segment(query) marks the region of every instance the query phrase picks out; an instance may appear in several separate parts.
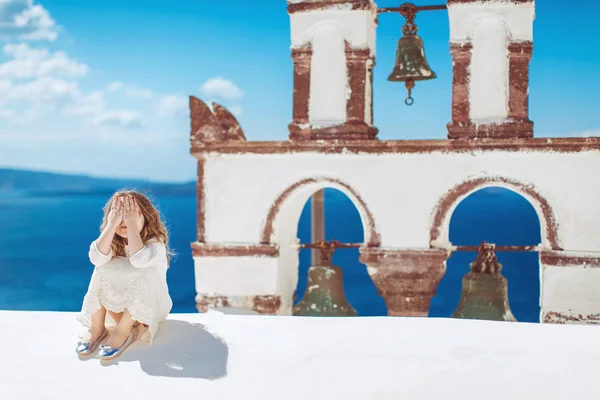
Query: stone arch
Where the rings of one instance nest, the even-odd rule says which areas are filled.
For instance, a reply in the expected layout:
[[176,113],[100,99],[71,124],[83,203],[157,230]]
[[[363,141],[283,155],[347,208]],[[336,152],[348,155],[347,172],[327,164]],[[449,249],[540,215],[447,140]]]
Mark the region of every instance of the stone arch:
[[449,227],[452,214],[460,202],[471,194],[483,188],[495,186],[502,187],[517,193],[527,199],[534,208],[540,221],[542,234],[542,247],[551,250],[561,250],[556,221],[553,210],[548,202],[533,185],[523,183],[513,179],[500,177],[483,177],[465,181],[451,189],[442,196],[433,212],[433,220],[430,232],[430,248],[444,248],[449,246]]
[[261,234],[261,244],[275,244],[274,236],[276,229],[277,218],[284,203],[295,193],[304,188],[310,188],[308,197],[300,201],[304,204],[311,195],[321,189],[330,188],[339,190],[351,199],[355,206],[358,210],[362,220],[365,238],[364,242],[366,247],[379,247],[381,242],[380,236],[376,229],[374,217],[367,205],[354,188],[338,179],[332,178],[306,178],[292,185],[279,195],[272,205],[267,215]]
[[467,39],[472,41],[478,28],[482,25],[500,26],[503,28],[507,41],[512,42],[512,33],[505,19],[500,17],[497,15],[489,13],[482,14],[484,15],[479,14],[471,18],[468,23],[467,35]]
[[338,179],[322,177],[304,179],[292,185],[279,195],[272,205],[265,220],[261,236],[261,243],[267,245],[276,245],[279,251],[277,274],[277,291],[281,299],[280,315],[292,315],[293,295],[296,289],[298,281],[299,257],[297,233],[298,224],[302,210],[310,197],[319,190],[327,188],[336,189],[345,194],[352,202],[358,211],[363,226],[364,238],[364,246],[373,248],[380,245],[380,237],[375,227],[375,222],[372,214],[365,203],[354,188]]
[[337,20],[333,19],[327,19],[314,23],[307,31],[307,36],[309,41],[313,39],[313,37],[321,31],[338,31],[343,33],[344,39],[349,36],[350,31],[347,26],[343,23]]

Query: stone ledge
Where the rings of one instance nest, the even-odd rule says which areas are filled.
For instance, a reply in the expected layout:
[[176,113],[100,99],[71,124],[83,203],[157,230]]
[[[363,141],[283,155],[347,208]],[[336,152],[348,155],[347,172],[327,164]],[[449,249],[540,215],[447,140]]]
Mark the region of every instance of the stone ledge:
[[540,261],[543,266],[574,267],[600,268],[600,255],[597,253],[579,253],[564,251],[540,251]]
[[266,257],[273,258],[279,256],[279,250],[278,246],[265,244],[253,245],[234,245],[213,243],[211,244],[198,242],[194,242],[191,244],[193,257]]
[[575,153],[587,151],[600,151],[600,137],[590,137],[586,138],[519,138],[507,139],[489,138],[441,140],[398,140],[382,141],[377,139],[373,140],[321,140],[291,141],[262,141],[213,143],[202,145],[192,145],[190,154],[200,156],[207,153],[224,154],[288,154],[309,152],[331,154],[388,154],[471,153],[475,151],[486,152],[500,151],[517,152],[544,152]]

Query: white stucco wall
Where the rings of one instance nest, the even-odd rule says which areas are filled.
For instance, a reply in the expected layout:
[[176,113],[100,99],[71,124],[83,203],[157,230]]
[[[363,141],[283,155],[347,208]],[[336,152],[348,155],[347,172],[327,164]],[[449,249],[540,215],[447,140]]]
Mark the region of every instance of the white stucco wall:
[[473,39],[475,28],[483,19],[496,18],[500,19],[505,26],[512,42],[533,41],[533,21],[535,18],[535,2],[517,4],[510,1],[500,0],[493,2],[488,1],[479,3],[449,4],[448,9],[450,32],[450,41],[456,43],[462,43],[469,42]]
[[239,296],[267,295],[277,292],[278,264],[276,258],[258,257],[239,257],[235,258],[213,257],[195,257],[195,279],[197,292],[210,296],[224,295]]
[[591,315],[595,315],[600,317],[600,268],[597,266],[586,267],[578,266],[546,266],[542,265],[541,276],[542,287],[541,294],[541,320],[548,313],[559,313],[563,315],[581,318],[585,319]]
[[362,197],[373,216],[384,247],[428,248],[432,223],[432,215],[441,196],[466,180],[489,176],[507,178],[531,185],[548,201],[554,212],[559,229],[560,245],[567,251],[600,251],[600,203],[598,187],[589,183],[597,182],[600,169],[600,151],[574,153],[493,151],[469,153],[396,154],[374,155],[298,153],[292,157],[288,154],[261,155],[257,154],[208,156],[205,166],[206,241],[211,243],[240,244],[259,243],[265,220],[271,206],[281,193],[296,183],[307,178],[327,178],[338,179],[351,187]]
[[[195,258],[198,293],[236,296],[256,294],[279,294],[283,300],[279,314],[291,314],[292,298],[298,278],[297,227],[302,208],[314,192],[325,187],[335,188],[344,192],[354,201],[362,218],[366,242],[369,238],[368,213],[372,215],[383,248],[429,248],[433,217],[441,197],[463,182],[484,177],[497,177],[519,182],[531,187],[547,201],[552,209],[558,229],[559,246],[575,254],[597,256],[600,252],[600,189],[591,183],[599,181],[600,151],[574,153],[490,151],[469,153],[394,154],[379,155],[361,154],[325,154],[311,153],[260,155],[210,155],[205,163],[205,219],[206,241],[213,244],[232,245],[255,245],[260,243],[267,216],[274,202],[291,186],[305,179],[316,178],[317,182],[298,188],[282,203],[270,241],[280,247],[279,258],[256,257],[234,258]],[[541,265],[541,296],[542,314],[552,311],[567,315],[600,314],[600,269],[579,266],[559,267]],[[539,215],[542,231],[542,248],[551,249],[540,205],[531,196],[522,193],[533,205]],[[441,247],[451,246],[447,238],[451,211],[443,222],[442,234],[435,246]],[[518,188],[510,184],[490,182],[474,190],[489,186],[500,186],[519,192]],[[338,181],[351,188],[366,203],[363,208],[350,191],[339,185]],[[467,196],[467,192],[454,206]]]

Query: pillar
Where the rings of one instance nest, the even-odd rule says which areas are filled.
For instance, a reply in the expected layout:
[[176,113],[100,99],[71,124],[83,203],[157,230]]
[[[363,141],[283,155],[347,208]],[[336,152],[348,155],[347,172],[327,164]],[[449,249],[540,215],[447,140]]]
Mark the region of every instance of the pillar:
[[360,261],[366,265],[370,276],[378,290],[379,294],[384,298],[390,316],[401,316],[424,317],[428,316],[431,299],[435,296],[437,287],[446,270],[446,261],[449,255],[447,251],[440,249],[408,250],[391,250],[367,248],[361,250]]
[[294,68],[293,120],[289,127],[291,140],[330,140],[375,139],[377,132],[372,123],[372,71],[375,55],[375,32],[377,16],[377,5],[371,0],[288,0],[288,12],[290,16],[292,46],[291,50]]
[[[323,188],[312,195],[311,200],[311,242],[314,243],[325,240],[325,193]],[[321,255],[319,249],[312,249],[312,261],[311,265],[319,265],[321,260]]]
[[529,67],[533,46],[533,23],[535,16],[535,4],[533,0],[448,0],[448,12],[450,21],[451,51],[453,63],[452,120],[448,125],[448,138],[453,139],[498,138],[525,138],[533,136],[533,123],[529,118]]

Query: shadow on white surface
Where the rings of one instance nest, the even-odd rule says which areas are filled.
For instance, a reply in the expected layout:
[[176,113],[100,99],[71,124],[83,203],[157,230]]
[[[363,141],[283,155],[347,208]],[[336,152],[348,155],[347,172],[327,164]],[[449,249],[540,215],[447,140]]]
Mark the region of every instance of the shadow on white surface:
[[220,338],[207,331],[202,324],[170,319],[161,324],[152,345],[141,342],[134,343],[118,359],[108,362],[102,362],[102,366],[112,366],[121,363],[139,361],[141,369],[149,375],[154,376],[182,378],[194,378],[212,380],[223,378],[227,375],[228,345]]

